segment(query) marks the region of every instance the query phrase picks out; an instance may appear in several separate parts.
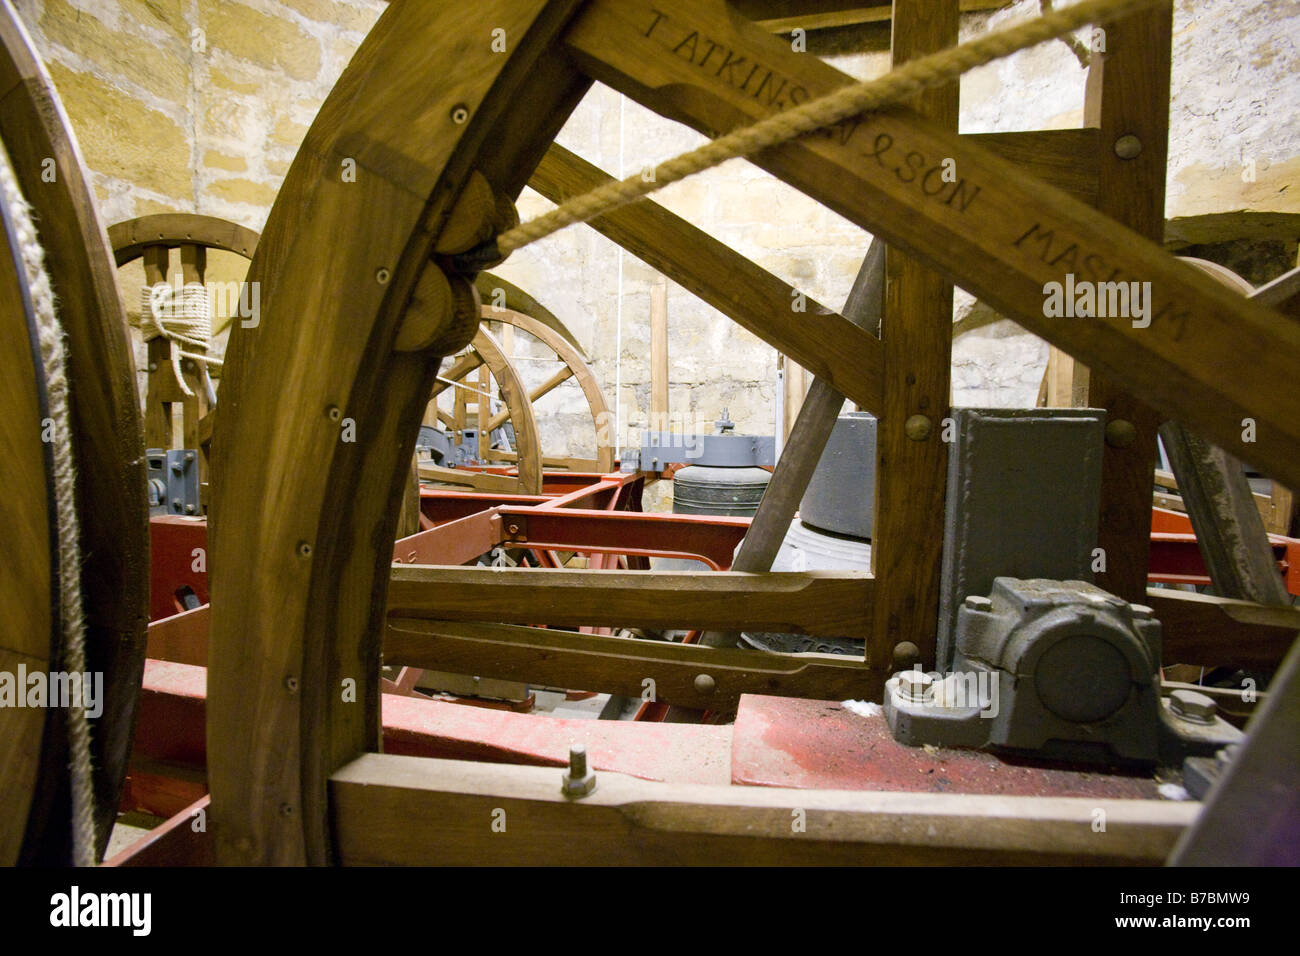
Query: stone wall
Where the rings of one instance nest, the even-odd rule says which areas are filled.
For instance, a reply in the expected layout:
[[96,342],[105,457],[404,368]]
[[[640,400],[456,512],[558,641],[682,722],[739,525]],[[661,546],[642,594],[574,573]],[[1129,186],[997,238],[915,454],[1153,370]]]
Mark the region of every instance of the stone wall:
[[[293,155],[321,102],[385,4],[373,0],[16,0],[61,94],[87,159],[105,223],[159,211],[192,211],[220,216],[260,229]],[[1177,0],[1175,21],[1168,215],[1178,223],[1253,210],[1300,213],[1300,120],[1294,76],[1300,73],[1300,1],[1242,5],[1231,0]],[[647,420],[649,399],[648,320],[653,271],[588,228],[578,226],[517,253],[499,273],[530,291],[569,325],[583,343],[624,430]],[[842,305],[869,239],[868,234],[747,163],[736,161],[660,192],[658,200],[814,298],[835,309]],[[774,427],[777,363],[771,348],[670,282],[670,399],[673,421],[682,428],[707,427],[726,407],[742,431],[770,433]],[[1080,126],[1086,71],[1067,44],[1056,41],[971,72],[962,81],[961,129],[964,133]],[[1032,405],[1046,361],[1046,345],[957,291],[953,394],[957,404]],[[612,173],[634,171],[702,143],[702,138],[597,84],[558,137],[561,143]],[[548,454],[592,454],[595,431],[577,387],[570,382],[538,405]],[[887,69],[886,31],[876,41],[827,58],[846,73],[865,78]],[[962,37],[1036,14],[1038,0],[1019,0],[1000,11],[963,16]],[[214,255],[211,270],[217,280],[242,275],[243,263]],[[527,189],[518,204],[525,219],[550,205]],[[526,361],[523,373],[536,382],[552,370],[542,361]],[[124,288],[138,289],[140,273],[123,269]],[[543,356],[519,336],[516,352]]]

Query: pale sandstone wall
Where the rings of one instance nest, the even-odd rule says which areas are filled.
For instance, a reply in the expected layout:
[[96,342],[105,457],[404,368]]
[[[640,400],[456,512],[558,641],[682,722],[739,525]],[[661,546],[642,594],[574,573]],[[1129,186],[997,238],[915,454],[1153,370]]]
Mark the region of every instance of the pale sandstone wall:
[[[259,229],[302,136],[356,46],[385,6],[378,0],[16,0],[53,77],[81,141],[106,223],[158,211],[196,211],[233,219]],[[1176,7],[1168,214],[1176,218],[1253,209],[1300,212],[1300,114],[1295,79],[1300,70],[1300,1],[1238,4],[1235,0],[1179,0]],[[841,307],[870,236],[741,160],[661,192],[658,200],[829,307]],[[611,406],[617,400],[624,429],[648,418],[648,313],[653,272],[629,254],[622,257],[622,346],[618,350],[619,267],[617,247],[585,227],[576,227],[518,253],[498,271],[528,289],[570,325],[588,350]],[[671,404],[674,420],[684,428],[705,427],[726,407],[744,431],[772,432],[777,358],[770,347],[670,283]],[[961,130],[971,132],[1079,126],[1081,122],[1085,71],[1064,43],[1051,43],[973,72],[962,80]],[[953,384],[957,404],[1021,405],[1033,403],[1046,359],[1045,345],[958,292]],[[702,138],[596,85],[563,130],[560,142],[611,172],[632,171],[703,142]],[[595,435],[579,391],[570,383],[539,405],[548,453],[591,454]],[[1035,14],[1038,0],[1020,0],[1002,11],[963,17],[962,36]],[[885,52],[832,57],[836,67],[863,78],[887,67]],[[243,263],[214,257],[213,278],[240,275]],[[528,190],[519,203],[525,218],[550,205]],[[543,362],[524,362],[525,376],[538,381],[551,371]],[[1242,181],[1243,163],[1254,159],[1254,182]],[[130,289],[140,275],[123,270]],[[138,293],[130,290],[125,298],[133,311]],[[520,336],[516,351],[530,351]]]

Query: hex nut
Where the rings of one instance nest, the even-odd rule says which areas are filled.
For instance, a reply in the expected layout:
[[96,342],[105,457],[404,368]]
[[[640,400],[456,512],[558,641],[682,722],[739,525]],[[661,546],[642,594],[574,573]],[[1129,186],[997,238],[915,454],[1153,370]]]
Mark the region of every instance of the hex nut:
[[972,594],[967,596],[964,600],[965,607],[972,611],[989,612],[992,610],[993,604],[992,600],[986,596]]
[[1182,719],[1197,723],[1208,724],[1213,723],[1217,709],[1216,705],[1213,699],[1206,695],[1193,691],[1180,689],[1172,692],[1170,696],[1170,708],[1175,715]]
[[933,688],[934,680],[931,674],[917,670],[902,671],[898,676],[898,690],[901,696],[914,703],[921,703],[933,694]]

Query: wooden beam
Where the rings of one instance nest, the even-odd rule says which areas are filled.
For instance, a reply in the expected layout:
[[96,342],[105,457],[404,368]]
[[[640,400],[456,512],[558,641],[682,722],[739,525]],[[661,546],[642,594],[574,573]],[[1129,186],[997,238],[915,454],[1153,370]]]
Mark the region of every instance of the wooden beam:
[[878,700],[888,673],[863,670],[861,661],[840,655],[756,653],[745,649],[708,647],[503,624],[454,622],[390,616],[384,641],[384,663],[612,693],[635,698],[650,693],[650,700],[697,709],[734,710],[742,693],[755,693],[804,698],[840,700],[856,696]]
[[[1163,240],[1170,82],[1172,10],[1169,4],[1105,25],[1106,53],[1093,53],[1086,86],[1085,113],[1086,125],[1098,127],[1102,146],[1098,153],[1098,210],[1157,243]],[[1105,567],[1097,574],[1097,584],[1131,602],[1140,600],[1147,587],[1151,524],[1152,470],[1156,455],[1156,431],[1163,417],[1126,382],[1093,368],[1088,373],[1086,405],[1107,410],[1106,442],[1103,449],[1101,499],[1098,543],[1105,555]],[[1136,157],[1121,147],[1135,142],[1139,144]]]
[[1148,588],[1144,600],[1162,623],[1164,662],[1269,669],[1277,667],[1300,632],[1300,609],[1289,607],[1271,607],[1250,602],[1163,588]]
[[[1295,368],[1300,366],[1300,326],[1277,313],[1233,294],[1130,229],[1044,184],[974,143],[900,109],[883,110],[763,152],[752,161],[945,274],[991,306],[1220,444],[1239,442],[1243,417],[1255,418],[1257,440],[1244,458],[1292,486],[1300,485],[1300,394],[1293,386]],[[721,0],[704,0],[664,13],[647,0],[590,0],[570,26],[564,40],[581,69],[670,118],[716,135],[853,81],[823,61],[791,50],[789,44],[731,16]],[[1046,315],[1044,286],[1076,273],[1095,281],[1138,282],[1144,305],[1141,316],[1084,319]],[[709,50],[749,63],[743,77],[700,62]],[[956,182],[942,183],[946,159],[952,159]],[[747,90],[739,88],[752,69],[756,70]],[[1103,152],[1114,144],[1103,136]]]
[[[895,648],[904,641],[916,645],[922,662],[934,663],[944,531],[944,507],[948,444],[940,439],[950,403],[953,285],[945,276],[892,247],[885,256],[885,302],[881,325],[885,367],[885,402],[877,427],[875,502],[871,555],[872,570],[879,582],[866,658],[872,662],[893,661]],[[893,66],[956,44],[959,19],[956,0],[893,0],[892,43]],[[958,82],[922,94],[915,108],[939,127],[956,133],[958,113]]]
[[[828,378],[837,388],[868,411],[877,411],[882,399],[880,342],[838,314],[804,296],[805,312],[794,311],[798,291],[712,237],[651,201],[640,201],[593,220],[588,224],[662,273],[820,377]],[[608,182],[611,177],[562,147],[551,145],[529,184],[549,200],[559,202]]]
[[650,355],[651,377],[650,412],[652,430],[663,431],[668,429],[669,401],[669,376],[667,278],[660,275],[655,281],[651,291],[650,326]]
[[[334,773],[328,786],[340,864],[615,865],[699,865],[1046,864],[1162,863],[1183,830],[1196,818],[1200,805],[1190,802],[803,790],[651,782],[597,769],[596,790],[578,801],[561,795],[561,770],[367,753]],[[1098,807],[1105,811],[1107,827],[1099,833],[1092,825]]]
[[739,572],[664,573],[526,568],[511,569],[394,565],[389,587],[388,615],[398,617],[566,626],[600,625],[655,628],[717,628],[789,631],[828,636],[865,638],[874,582],[866,572],[743,573]]
[[[822,379],[815,379],[805,398],[794,426],[789,432],[780,457],[749,528],[732,564],[732,571],[751,572],[769,572],[806,491],[810,479],[820,461],[844,403],[844,396]],[[883,308],[886,251],[883,243],[873,240],[867,250],[844,307],[845,316],[868,331],[878,330]],[[739,635],[735,629],[722,632],[705,632],[699,642],[708,646],[735,646]]]
[[487,472],[482,472],[467,468],[453,468],[437,465],[427,461],[419,461],[418,466],[418,475],[420,479],[473,488],[478,491],[512,493],[520,492],[520,481],[515,477]]
[[[567,365],[558,370],[549,378],[530,392],[528,397],[529,403],[533,404],[573,376],[573,371]],[[503,409],[491,417],[488,422],[488,430],[494,430],[510,418],[509,409]],[[505,329],[513,331],[513,326],[504,326]],[[486,455],[482,457],[492,457],[492,455]]]
[[977,145],[1014,164],[1020,169],[1089,205],[1095,205],[1098,197],[1099,152],[1101,145],[1100,129],[1092,128],[961,134],[963,140]]
[[1161,441],[1179,482],[1181,495],[1196,534],[1197,544],[1217,592],[1223,596],[1272,605],[1290,605],[1291,601],[1280,575],[1261,515],[1240,461],[1220,448],[1209,444],[1176,422],[1166,422],[1159,430]]

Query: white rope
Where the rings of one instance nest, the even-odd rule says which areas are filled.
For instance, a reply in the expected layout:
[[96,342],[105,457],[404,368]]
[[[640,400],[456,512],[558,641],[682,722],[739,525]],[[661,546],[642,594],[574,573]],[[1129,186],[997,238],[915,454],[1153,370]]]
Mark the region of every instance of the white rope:
[[[62,652],[56,665],[79,681],[85,670],[85,630],[80,577],[82,563],[75,495],[75,470],[72,451],[68,380],[66,376],[63,332],[57,316],[53,292],[44,265],[44,254],[27,204],[20,191],[6,150],[0,145],[0,191],[14,224],[34,311],[48,402],[48,414],[53,422],[53,485],[57,517],[59,606]],[[94,866],[96,849],[89,719],[83,706],[85,696],[72,694],[67,703],[72,806],[73,861],[76,866]]]
[[1163,0],[1085,0],[1004,30],[986,34],[959,45],[908,62],[875,79],[849,85],[726,134],[694,150],[655,166],[655,177],[648,181],[640,174],[610,182],[567,200],[556,208],[500,234],[495,241],[495,254],[505,256],[572,224],[590,220],[735,157],[748,156],[867,111],[879,109],[955,79],[974,68],[1095,22],[1105,22],[1153,7]]
[[[211,313],[210,302],[206,287],[199,283],[188,283],[178,290],[165,281],[146,286],[141,289],[141,328],[146,340],[161,337],[172,342],[172,363],[176,378],[183,392],[188,396],[194,395],[181,371],[182,358],[211,365],[221,365],[222,361],[207,354],[211,336]],[[186,351],[184,347],[188,347],[197,351]]]

